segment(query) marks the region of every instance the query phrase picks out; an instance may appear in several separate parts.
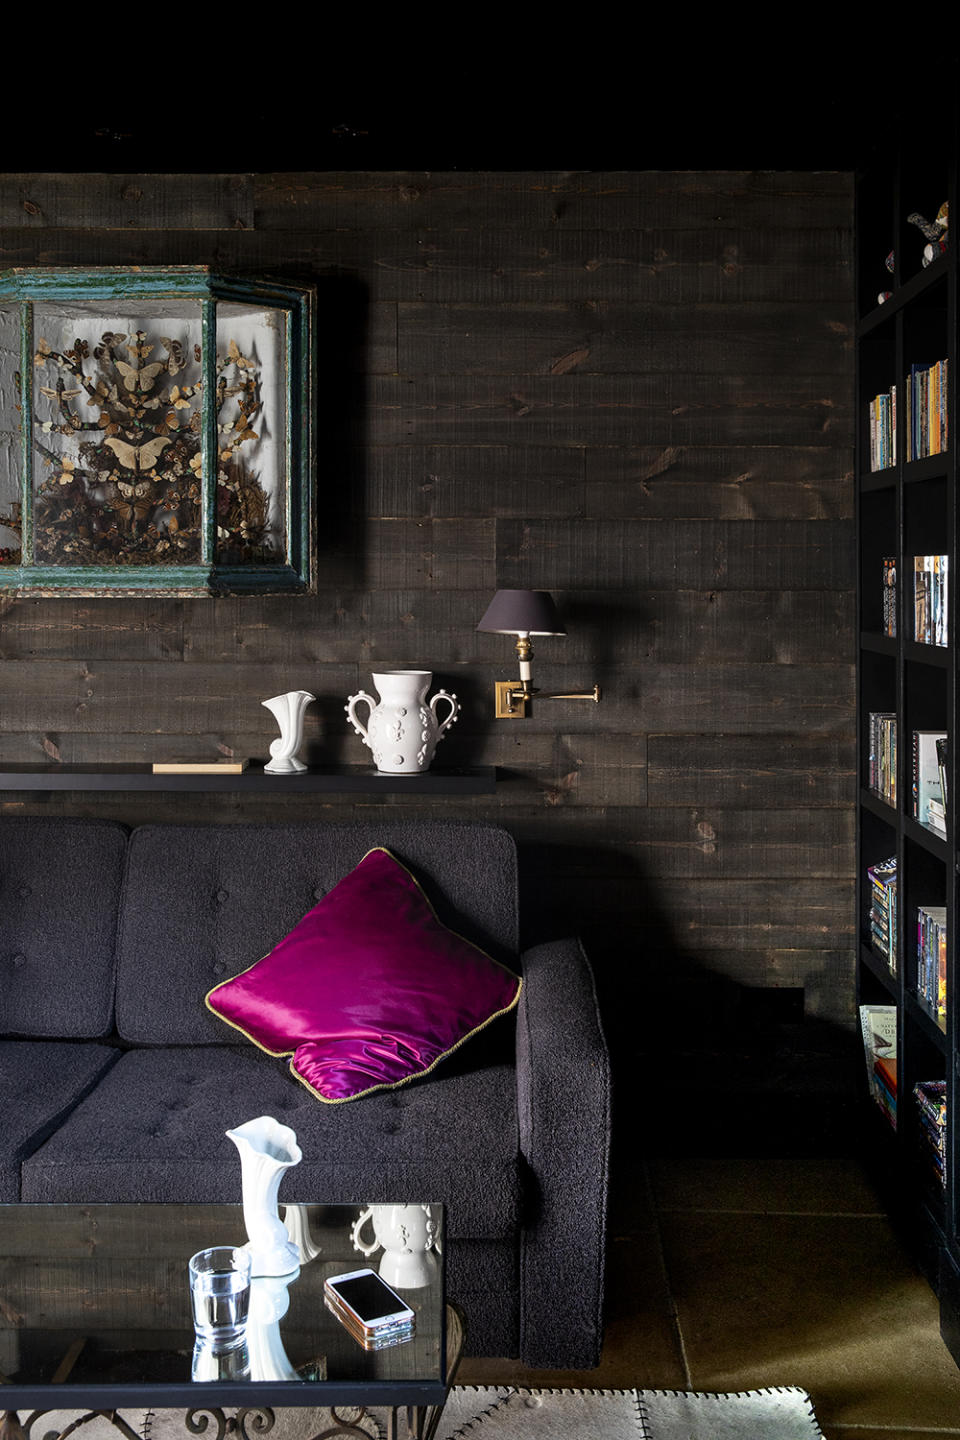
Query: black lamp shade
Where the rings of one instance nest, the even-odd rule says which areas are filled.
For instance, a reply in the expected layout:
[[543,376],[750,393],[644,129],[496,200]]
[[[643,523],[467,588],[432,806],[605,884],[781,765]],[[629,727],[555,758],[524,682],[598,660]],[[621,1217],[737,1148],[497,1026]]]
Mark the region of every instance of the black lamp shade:
[[497,591],[477,627],[478,631],[504,634],[565,635],[566,631],[550,592],[536,590],[507,590]]

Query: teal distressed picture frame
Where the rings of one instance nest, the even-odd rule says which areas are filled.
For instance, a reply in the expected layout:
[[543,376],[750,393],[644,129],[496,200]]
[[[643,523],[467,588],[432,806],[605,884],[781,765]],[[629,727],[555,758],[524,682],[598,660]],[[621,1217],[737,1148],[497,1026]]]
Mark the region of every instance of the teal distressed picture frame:
[[169,594],[181,596],[312,591],[315,585],[315,288],[285,280],[226,276],[202,266],[173,267],[25,268],[0,272],[0,592],[39,595]]

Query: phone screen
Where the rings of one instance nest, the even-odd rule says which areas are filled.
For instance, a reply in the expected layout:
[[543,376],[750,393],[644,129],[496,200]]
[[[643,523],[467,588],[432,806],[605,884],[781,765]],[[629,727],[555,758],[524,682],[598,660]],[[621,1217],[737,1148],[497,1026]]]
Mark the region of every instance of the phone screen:
[[367,1323],[385,1315],[394,1314],[407,1308],[404,1302],[374,1273],[338,1281],[334,1291]]

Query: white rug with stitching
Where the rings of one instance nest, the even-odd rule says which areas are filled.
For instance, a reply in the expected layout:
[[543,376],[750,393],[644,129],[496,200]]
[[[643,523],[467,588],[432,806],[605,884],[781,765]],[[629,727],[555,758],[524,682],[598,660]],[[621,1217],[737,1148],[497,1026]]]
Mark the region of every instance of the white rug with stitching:
[[[434,1440],[584,1440],[585,1435],[601,1440],[818,1440],[824,1440],[807,1393],[799,1388],[781,1388],[734,1394],[712,1394],[640,1390],[530,1390],[507,1387],[494,1388],[454,1387],[444,1411]],[[188,1440],[183,1410],[129,1410],[124,1417],[143,1440]],[[269,1440],[310,1440],[330,1424],[324,1412],[305,1409],[278,1409]],[[386,1440],[386,1412],[374,1409],[363,1415],[344,1409],[340,1414],[373,1440]],[[65,1429],[77,1412],[44,1415],[33,1427],[31,1440],[42,1440]],[[118,1440],[118,1432],[100,1417],[82,1427],[82,1440]]]

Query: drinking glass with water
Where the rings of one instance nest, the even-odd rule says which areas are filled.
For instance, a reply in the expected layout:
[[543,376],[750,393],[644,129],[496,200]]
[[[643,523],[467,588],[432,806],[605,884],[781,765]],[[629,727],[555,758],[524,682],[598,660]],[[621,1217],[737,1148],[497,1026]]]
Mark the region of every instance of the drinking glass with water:
[[189,1260],[189,1273],[194,1327],[197,1337],[207,1344],[228,1348],[242,1342],[245,1337],[251,1289],[251,1256],[243,1247],[223,1246],[201,1250]]

